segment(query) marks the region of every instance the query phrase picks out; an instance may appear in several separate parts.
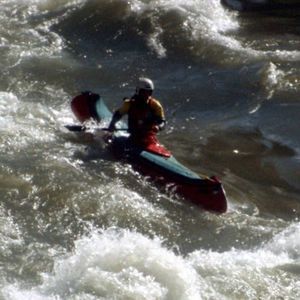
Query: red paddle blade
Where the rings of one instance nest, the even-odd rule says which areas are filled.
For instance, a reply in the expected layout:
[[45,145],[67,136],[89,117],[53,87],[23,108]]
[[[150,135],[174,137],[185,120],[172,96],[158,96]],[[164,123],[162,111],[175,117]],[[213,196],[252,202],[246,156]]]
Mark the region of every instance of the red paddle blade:
[[90,119],[95,119],[93,120],[99,121],[99,119],[97,115],[95,106],[100,97],[98,94],[96,94],[89,92],[85,92],[73,98],[71,102],[71,108],[74,114],[78,120],[82,123]]

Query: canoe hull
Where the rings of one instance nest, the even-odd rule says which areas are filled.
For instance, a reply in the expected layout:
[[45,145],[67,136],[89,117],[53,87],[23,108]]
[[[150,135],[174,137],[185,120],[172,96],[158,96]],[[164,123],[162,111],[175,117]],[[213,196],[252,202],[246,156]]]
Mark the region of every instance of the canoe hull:
[[136,170],[142,174],[151,178],[151,180],[160,186],[164,187],[166,191],[172,194],[178,195],[191,202],[201,207],[206,210],[218,213],[223,213],[227,211],[227,202],[225,192],[220,181],[215,177],[201,177],[184,166],[173,157],[175,156],[165,157],[134,147],[128,148],[124,147],[127,141],[124,137],[116,136],[111,146],[111,150],[118,159],[125,158],[131,163]]
[[[151,152],[132,144],[128,133],[123,130],[127,128],[125,123],[119,122],[117,125],[120,130],[115,131],[112,138],[109,142],[105,139],[109,146],[109,148],[117,158],[125,158],[142,174],[148,176],[155,182],[163,186],[167,191],[180,196],[207,210],[219,213],[224,213],[227,209],[227,202],[224,190],[220,181],[215,177],[200,176],[177,161],[173,155],[160,155],[163,148],[169,153],[162,145],[155,143],[151,148]],[[71,108],[74,114],[81,123],[92,119],[98,122],[109,122],[112,116],[111,112],[107,107],[103,100],[96,94],[87,92],[74,98],[71,102]]]

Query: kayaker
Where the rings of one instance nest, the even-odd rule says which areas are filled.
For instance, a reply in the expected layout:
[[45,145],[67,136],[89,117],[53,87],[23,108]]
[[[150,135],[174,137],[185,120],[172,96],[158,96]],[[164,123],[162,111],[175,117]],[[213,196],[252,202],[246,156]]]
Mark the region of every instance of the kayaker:
[[128,129],[131,141],[137,145],[146,147],[148,144],[158,143],[156,136],[156,134],[164,128],[166,123],[163,107],[158,100],[152,97],[152,94],[154,90],[154,85],[151,79],[142,77],[144,78],[139,78],[137,85],[135,94],[130,98],[125,98],[122,106],[114,112],[113,116],[108,129],[112,132],[116,129],[115,125],[124,115],[128,114]]

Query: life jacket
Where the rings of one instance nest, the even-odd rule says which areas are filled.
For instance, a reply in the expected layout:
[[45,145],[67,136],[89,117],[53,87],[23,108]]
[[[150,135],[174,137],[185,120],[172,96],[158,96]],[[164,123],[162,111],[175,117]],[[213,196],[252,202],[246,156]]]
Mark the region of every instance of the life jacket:
[[155,98],[150,97],[147,103],[141,102],[134,96],[130,100],[130,107],[128,113],[128,126],[129,132],[133,135],[142,135],[149,134],[152,130],[154,125],[156,125],[159,118],[155,113],[153,107],[155,104]]
[[131,134],[130,136],[131,142],[141,147],[150,152],[167,157],[171,157],[171,153],[163,146],[158,142],[156,135],[157,131],[153,129],[155,125],[157,125],[164,120],[164,116],[157,112],[157,100],[151,97],[148,99],[147,103],[141,102],[133,96],[129,101],[130,105],[128,112],[128,129]]

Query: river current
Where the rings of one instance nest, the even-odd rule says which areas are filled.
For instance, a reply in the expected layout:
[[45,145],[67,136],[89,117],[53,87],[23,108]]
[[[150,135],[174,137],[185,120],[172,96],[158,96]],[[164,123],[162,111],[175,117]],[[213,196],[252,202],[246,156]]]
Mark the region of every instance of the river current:
[[[225,7],[217,0],[7,0],[0,0],[0,212],[0,299],[10,300],[95,299],[190,299],[300,299],[300,195],[300,137],[300,28],[299,17],[291,12],[235,12]],[[95,142],[67,131],[64,125],[78,123],[70,111],[70,100],[82,91],[89,90],[100,94],[111,109],[119,107],[123,97],[132,95],[138,76],[152,77],[156,87],[155,96],[163,104],[168,122],[166,130],[160,133],[159,139],[184,165],[201,174],[216,175],[222,180],[228,199],[228,213],[216,215],[166,193],[126,164],[115,160]]]

